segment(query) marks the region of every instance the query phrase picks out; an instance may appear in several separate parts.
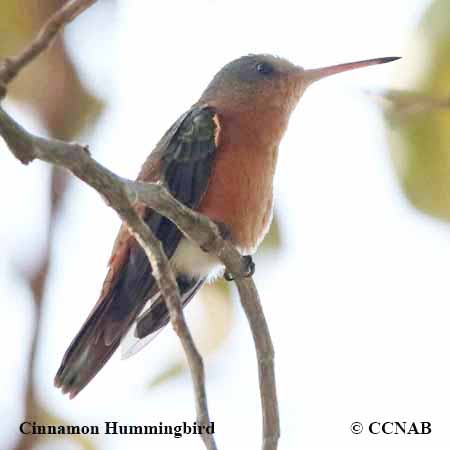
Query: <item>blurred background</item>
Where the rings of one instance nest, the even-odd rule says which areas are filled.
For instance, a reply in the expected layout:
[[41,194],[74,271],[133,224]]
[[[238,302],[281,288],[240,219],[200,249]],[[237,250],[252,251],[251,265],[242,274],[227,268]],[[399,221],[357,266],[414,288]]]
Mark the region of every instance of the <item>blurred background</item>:
[[[275,53],[307,68],[383,56],[403,56],[402,61],[348,73],[322,81],[308,89],[294,115],[281,149],[275,184],[276,221],[256,258],[256,279],[274,342],[282,429],[280,449],[305,449],[440,449],[449,447],[450,364],[448,359],[450,282],[450,4],[449,0],[308,1],[208,0],[153,2],[133,0],[101,0],[72,23],[52,48],[27,67],[12,84],[4,107],[29,129],[39,134],[88,143],[95,158],[117,173],[132,179],[160,136],[199,96],[216,71],[229,60],[248,53]],[[53,378],[65,350],[97,300],[106,271],[106,265],[120,222],[95,192],[71,176],[37,161],[27,168],[19,164],[0,141],[0,194],[3,211],[0,227],[0,302],[1,382],[0,405],[0,449],[147,449],[197,449],[203,446],[197,436],[71,436],[51,438],[19,435],[19,426],[26,416],[41,424],[102,425],[106,420],[127,424],[177,424],[195,419],[191,382],[177,338],[169,327],[138,356],[121,362],[119,352],[79,396],[71,402],[53,387]],[[205,288],[185,313],[205,359],[210,411],[219,448],[259,448],[261,433],[260,405],[253,342],[233,285],[220,282]],[[0,1],[0,57],[14,55],[26,45],[62,0]],[[352,421],[431,421],[432,433],[426,436],[352,435],[349,428]]]

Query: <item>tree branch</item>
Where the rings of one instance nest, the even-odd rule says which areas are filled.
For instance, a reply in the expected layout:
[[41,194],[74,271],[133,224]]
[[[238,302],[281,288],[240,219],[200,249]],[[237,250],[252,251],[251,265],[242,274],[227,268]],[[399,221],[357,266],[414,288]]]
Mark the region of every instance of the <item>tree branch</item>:
[[27,65],[41,53],[48,48],[60,30],[67,24],[73,20],[86,9],[98,0],[72,0],[51,16],[31,44],[24,49],[20,54],[14,57],[3,60],[0,64],[0,98],[4,96],[6,92],[6,85]]
[[415,115],[447,110],[450,108],[450,95],[445,95],[441,97],[433,96],[414,91],[390,89],[380,92],[369,92],[369,95],[375,96],[376,99],[380,100],[386,111],[387,112],[397,119],[405,120],[410,118]]

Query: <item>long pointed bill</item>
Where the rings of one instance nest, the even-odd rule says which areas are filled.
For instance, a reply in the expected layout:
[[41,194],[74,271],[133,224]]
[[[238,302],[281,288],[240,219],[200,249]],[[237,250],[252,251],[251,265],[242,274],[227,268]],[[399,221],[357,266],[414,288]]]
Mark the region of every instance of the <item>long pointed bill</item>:
[[315,69],[305,70],[303,74],[304,79],[310,84],[323,78],[346,71],[374,65],[382,64],[394,61],[400,59],[400,57],[384,57],[382,58],[378,58],[354,62],[341,64],[320,68]]

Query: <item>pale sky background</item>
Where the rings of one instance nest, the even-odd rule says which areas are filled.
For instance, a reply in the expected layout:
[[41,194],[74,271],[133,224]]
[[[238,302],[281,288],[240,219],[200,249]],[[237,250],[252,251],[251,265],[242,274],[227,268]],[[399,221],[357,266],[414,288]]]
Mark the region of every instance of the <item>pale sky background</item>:
[[[108,99],[109,105],[94,134],[84,136],[100,162],[123,176],[133,178],[153,145],[180,114],[195,102],[215,72],[230,60],[247,53],[275,53],[307,68],[382,56],[405,56],[402,61],[332,77],[309,88],[293,116],[281,149],[275,184],[275,200],[280,217],[284,248],[277,256],[256,257],[256,278],[276,350],[276,369],[282,429],[280,449],[437,449],[449,448],[448,420],[450,403],[448,346],[450,227],[420,214],[405,201],[393,172],[387,145],[387,133],[378,107],[364,91],[406,86],[423,60],[413,41],[414,29],[429,2],[425,0],[331,1],[178,1],[156,2],[121,0],[114,15],[97,5],[80,17],[66,33],[83,77],[92,89]],[[175,424],[196,419],[189,375],[150,391],[144,386],[180,349],[171,329],[164,332],[138,356],[122,362],[117,354],[79,396],[71,402],[53,387],[53,378],[64,352],[97,299],[106,269],[106,263],[120,222],[93,190],[75,181],[64,206],[64,220],[57,229],[58,239],[43,318],[44,329],[36,378],[43,402],[73,424],[99,424],[112,419],[131,425],[159,423]],[[2,364],[0,406],[2,435],[5,430],[12,445],[23,413],[17,399],[23,382],[22,373],[30,335],[24,332],[33,310],[11,267],[11,259],[19,268],[37,256],[46,224],[42,215],[47,167],[41,162],[23,168],[0,144],[0,189],[4,213],[0,226],[0,276]],[[220,449],[257,449],[261,443],[260,407],[253,342],[243,313],[236,302],[234,328],[222,351],[205,360],[210,411]],[[100,449],[202,449],[199,437],[142,436],[98,436]],[[373,436],[365,431],[357,437],[349,432],[352,421],[431,421],[431,436]],[[44,132],[30,114],[7,101],[6,108],[33,131]],[[201,317],[193,304],[186,312],[191,325]]]

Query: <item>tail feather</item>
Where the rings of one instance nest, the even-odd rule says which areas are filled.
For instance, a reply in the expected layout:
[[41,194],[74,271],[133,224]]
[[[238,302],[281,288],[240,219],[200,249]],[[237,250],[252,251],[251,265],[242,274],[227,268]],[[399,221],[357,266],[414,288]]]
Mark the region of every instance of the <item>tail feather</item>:
[[[169,314],[164,301],[158,293],[156,282],[152,276],[147,276],[151,281],[149,289],[141,290],[138,294],[125,289],[127,283],[119,283],[107,293],[105,297],[100,299],[65,353],[60,367],[55,377],[55,386],[62,389],[63,393],[68,393],[70,398],[74,398],[95,376],[111,357],[122,341],[129,349],[124,349],[124,355],[130,356],[145,346],[152,339],[144,339],[149,335],[153,335],[164,327],[169,321]],[[187,304],[204,282],[203,278],[198,280],[179,276],[177,280],[180,290],[183,307]],[[150,297],[154,299],[149,309],[140,315]]]
[[71,399],[75,397],[92,379],[96,375],[109,359],[117,348],[120,341],[115,342],[110,345],[106,345],[103,340],[90,341],[84,346],[78,345],[82,337],[78,337],[71,343],[72,359],[64,358],[63,362],[55,378],[55,386],[62,389],[63,394],[68,393]]
[[[97,303],[94,309],[70,345],[65,354],[55,377],[55,386],[62,389],[63,393],[69,393],[70,398],[75,397],[95,376],[110,358],[119,345],[122,338],[127,332],[145,304],[145,300],[151,295],[141,295],[130,299],[130,293],[124,292],[119,284]],[[153,280],[153,289],[155,290],[156,284],[150,274],[149,278]]]

